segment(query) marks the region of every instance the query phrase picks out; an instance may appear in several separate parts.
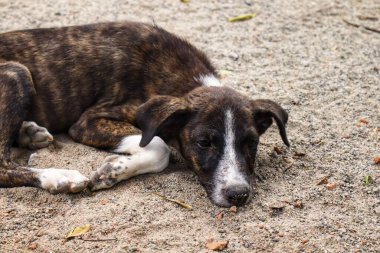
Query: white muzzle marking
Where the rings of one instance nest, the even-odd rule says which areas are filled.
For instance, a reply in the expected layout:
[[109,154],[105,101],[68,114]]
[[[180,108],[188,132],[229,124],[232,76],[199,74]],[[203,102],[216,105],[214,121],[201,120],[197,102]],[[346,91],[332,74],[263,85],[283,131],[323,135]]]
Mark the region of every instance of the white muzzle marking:
[[218,204],[224,206],[228,206],[229,204],[226,198],[223,193],[223,190],[236,186],[243,186],[248,188],[250,187],[249,183],[245,178],[243,174],[239,170],[239,164],[237,158],[235,147],[235,131],[234,116],[231,110],[229,108],[225,113],[225,126],[224,141],[225,145],[224,147],[223,154],[216,170],[214,178],[214,189],[211,196],[214,201]]

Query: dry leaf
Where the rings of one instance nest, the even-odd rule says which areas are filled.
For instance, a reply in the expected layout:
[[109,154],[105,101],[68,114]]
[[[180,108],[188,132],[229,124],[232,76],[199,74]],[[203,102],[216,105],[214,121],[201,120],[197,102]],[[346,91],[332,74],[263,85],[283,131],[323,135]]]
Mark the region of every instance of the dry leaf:
[[305,239],[300,242],[303,244],[305,244],[309,242],[309,240],[307,239]]
[[243,21],[251,19],[257,16],[257,13],[253,13],[249,14],[245,14],[230,18],[228,18],[228,21],[231,22]]
[[229,210],[230,210],[230,212],[236,213],[237,211],[237,206],[231,206]]
[[326,183],[326,188],[329,190],[333,190],[337,187],[337,183],[328,183],[327,185]]
[[221,212],[217,214],[216,217],[217,220],[222,220],[224,216],[224,214],[225,213]]
[[321,178],[317,184],[318,185],[327,184],[328,182],[328,180],[330,176],[325,176]]
[[173,203],[175,203],[180,206],[187,209],[191,209],[189,210],[193,209],[192,206],[183,202],[173,199],[167,197],[158,193],[152,193],[162,198],[163,199]]
[[212,250],[216,251],[217,250],[222,250],[226,248],[227,248],[228,244],[228,241],[225,241],[217,242],[212,239],[208,239],[210,240],[207,240],[206,244],[206,248]]
[[368,175],[366,176],[365,177],[365,181],[364,179],[365,182],[366,187],[367,186],[373,183],[374,181],[372,177],[373,176]]
[[380,156],[378,156],[374,158],[374,163],[376,164],[380,164]]
[[185,3],[187,4],[191,1],[189,0],[181,0],[182,3]]
[[296,208],[298,208],[302,209],[303,208],[303,204],[301,200],[296,200],[294,204],[292,205]]
[[91,225],[89,224],[87,224],[83,226],[77,227],[73,229],[67,234],[66,239],[68,239],[82,235],[86,233],[90,230]]
[[281,149],[277,146],[274,146],[274,151],[279,155],[283,153]]
[[366,119],[363,118],[359,120],[359,122],[364,124],[368,124],[370,122]]

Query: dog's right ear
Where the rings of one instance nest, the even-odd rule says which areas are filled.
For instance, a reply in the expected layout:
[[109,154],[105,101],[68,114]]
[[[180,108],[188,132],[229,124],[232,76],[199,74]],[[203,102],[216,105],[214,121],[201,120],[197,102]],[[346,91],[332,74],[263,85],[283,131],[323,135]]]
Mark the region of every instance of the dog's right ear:
[[155,136],[158,136],[165,140],[178,133],[182,127],[186,124],[191,112],[190,106],[188,102],[185,98],[181,98],[170,96],[156,96],[149,100],[138,108],[136,118],[137,123],[142,131],[142,138],[140,144],[141,147],[146,147]]

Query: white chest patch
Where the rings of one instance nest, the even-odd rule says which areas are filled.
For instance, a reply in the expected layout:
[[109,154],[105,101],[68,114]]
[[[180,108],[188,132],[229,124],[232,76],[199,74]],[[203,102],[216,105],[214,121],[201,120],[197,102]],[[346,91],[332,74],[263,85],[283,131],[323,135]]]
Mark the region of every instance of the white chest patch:
[[222,86],[221,82],[215,76],[211,74],[207,74],[209,75],[201,75],[195,79],[199,81],[205,86]]

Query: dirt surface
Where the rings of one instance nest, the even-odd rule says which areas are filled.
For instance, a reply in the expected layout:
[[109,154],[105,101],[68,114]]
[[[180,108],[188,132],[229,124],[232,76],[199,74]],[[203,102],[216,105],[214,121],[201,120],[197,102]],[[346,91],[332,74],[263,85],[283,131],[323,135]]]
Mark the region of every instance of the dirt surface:
[[[284,148],[274,126],[262,139],[258,158],[254,200],[234,213],[212,205],[191,171],[171,168],[160,174],[141,176],[120,184],[112,189],[95,193],[85,192],[74,195],[51,195],[41,190],[32,188],[0,189],[0,252],[210,252],[205,246],[207,240],[228,241],[228,247],[222,252],[380,252],[380,165],[374,165],[374,158],[380,154],[380,34],[362,27],[380,29],[380,1],[306,0],[245,1],[241,0],[217,1],[190,1],[189,5],[179,1],[142,1],[110,0],[106,1],[44,0],[0,0],[0,32],[18,29],[71,25],[104,21],[129,20],[153,22],[187,39],[207,53],[224,76],[223,83],[256,98],[270,98],[280,103],[290,112],[288,135],[292,145],[290,149]],[[55,137],[63,144],[61,149],[51,147],[38,151],[33,163],[40,167],[59,167],[79,170],[87,175],[101,164],[107,153],[74,143],[64,135]],[[91,230],[84,236],[66,242],[62,239],[72,228],[91,223]],[[157,192],[192,205],[194,210],[187,210],[150,193]],[[225,21],[229,17],[254,11],[258,16],[248,21],[233,23]],[[284,152],[278,155],[273,149],[276,145]],[[329,184],[318,184],[327,175]],[[21,160],[26,161],[28,153],[21,153]],[[362,26],[358,27],[347,24],[345,20]]]

